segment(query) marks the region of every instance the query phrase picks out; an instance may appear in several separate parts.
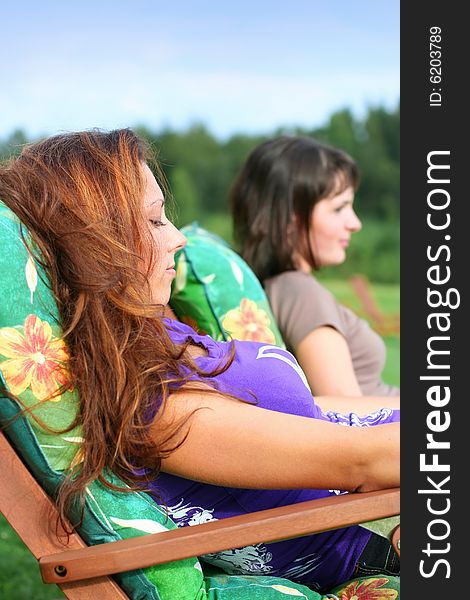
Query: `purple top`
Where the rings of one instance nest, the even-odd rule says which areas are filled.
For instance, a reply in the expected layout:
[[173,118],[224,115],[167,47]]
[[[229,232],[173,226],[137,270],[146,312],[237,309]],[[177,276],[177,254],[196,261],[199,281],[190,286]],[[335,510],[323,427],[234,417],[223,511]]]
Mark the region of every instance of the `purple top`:
[[[345,415],[329,412],[325,415],[315,403],[302,370],[291,353],[278,347],[256,342],[235,341],[235,359],[228,369],[211,381],[219,391],[232,394],[249,401],[256,401],[256,405],[266,409],[329,421],[348,426],[368,426],[399,421],[399,411],[384,408],[365,417],[360,417],[352,413]],[[358,559],[371,535],[370,531],[358,526],[346,528],[274,543],[262,544],[208,555],[203,559],[222,568],[227,572],[241,574],[261,574],[286,577],[318,589],[326,589],[345,581],[351,577]],[[241,489],[203,484],[162,472],[152,486],[157,498],[161,496],[167,505],[168,513],[178,526],[190,525],[347,492],[336,490],[263,490]],[[183,323],[165,319],[171,337],[177,345],[189,339],[206,349],[208,355],[195,358],[199,367],[210,372],[225,361],[232,342],[217,342],[208,336],[202,336]]]

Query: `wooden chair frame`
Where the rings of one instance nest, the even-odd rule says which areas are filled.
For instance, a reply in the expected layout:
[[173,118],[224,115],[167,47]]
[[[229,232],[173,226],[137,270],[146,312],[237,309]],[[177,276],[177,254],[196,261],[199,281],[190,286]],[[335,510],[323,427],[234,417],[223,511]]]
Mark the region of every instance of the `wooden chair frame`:
[[374,329],[382,336],[393,335],[399,335],[400,331],[400,314],[387,315],[382,312],[377,303],[373,295],[368,279],[364,275],[356,274],[351,277],[349,281],[352,288],[360,302],[362,310],[367,317],[372,320]]
[[[124,600],[129,598],[109,575],[121,572],[242,546],[285,539],[323,531],[399,514],[400,493],[398,489],[344,495],[277,508],[165,532],[89,547],[83,541],[78,534],[73,533],[65,543],[65,537],[58,539],[55,527],[57,512],[56,507],[29,472],[3,434],[0,431],[0,461],[3,467],[0,471],[0,510],[38,561],[44,583],[56,583],[70,600],[85,600],[96,596],[103,600]],[[395,540],[400,536],[396,531]]]

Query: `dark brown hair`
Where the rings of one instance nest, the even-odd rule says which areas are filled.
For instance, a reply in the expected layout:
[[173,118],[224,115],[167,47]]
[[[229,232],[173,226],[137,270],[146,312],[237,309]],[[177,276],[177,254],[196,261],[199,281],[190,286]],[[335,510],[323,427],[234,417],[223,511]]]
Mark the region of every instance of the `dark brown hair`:
[[62,523],[72,502],[79,498],[83,501],[85,487],[97,478],[107,485],[102,470],[109,468],[134,489],[159,473],[162,459],[184,440],[183,423],[179,423],[170,431],[162,433],[162,442],[157,444],[149,430],[149,421],[155,416],[156,408],[188,380],[183,372],[196,372],[203,376],[214,376],[226,368],[230,362],[211,373],[202,373],[182,347],[173,344],[162,321],[163,308],[151,304],[148,277],[155,251],[143,212],[145,181],[142,165],[150,159],[148,148],[130,129],[108,132],[96,130],[58,135],[24,148],[20,156],[0,168],[0,197],[28,229],[38,250],[36,254],[46,271],[51,289],[57,302],[64,339],[69,351],[71,383],[78,389],[80,404],[76,422],[82,424],[84,441],[82,449],[83,462],[71,472],[62,485],[58,501]]
[[[293,252],[297,249],[313,268],[318,268],[310,242],[310,227],[312,211],[318,201],[340,193],[350,186],[357,190],[359,179],[357,167],[352,158],[343,151],[320,143],[312,138],[292,136],[284,136],[263,142],[251,152],[233,185],[230,194],[230,204],[233,218],[234,238],[240,252],[261,281],[285,271],[295,269],[293,262]],[[288,230],[293,227],[293,232],[288,236]]]

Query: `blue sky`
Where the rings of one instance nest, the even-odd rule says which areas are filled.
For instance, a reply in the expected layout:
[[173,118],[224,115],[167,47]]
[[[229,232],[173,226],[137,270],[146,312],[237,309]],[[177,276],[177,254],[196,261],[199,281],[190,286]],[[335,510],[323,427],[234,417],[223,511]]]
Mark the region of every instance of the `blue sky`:
[[322,124],[334,110],[349,106],[358,117],[370,106],[396,107],[399,97],[399,0],[343,0],[252,0],[173,2],[154,0],[83,0],[79,1],[23,0],[2,5],[2,90],[0,94],[0,137],[5,137],[18,127],[31,136],[95,127],[110,128],[143,124],[155,130],[167,126],[182,130],[196,122],[201,122],[222,139],[236,132],[268,133],[280,126],[314,127]]

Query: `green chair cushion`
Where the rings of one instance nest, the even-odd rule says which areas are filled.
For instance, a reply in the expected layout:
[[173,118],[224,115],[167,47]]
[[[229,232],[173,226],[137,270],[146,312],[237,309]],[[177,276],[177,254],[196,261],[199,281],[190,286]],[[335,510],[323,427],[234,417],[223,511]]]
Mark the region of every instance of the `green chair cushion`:
[[251,269],[243,259],[229,247],[224,240],[193,223],[181,230],[187,238],[187,246],[176,256],[177,274],[173,284],[170,305],[179,319],[218,340],[226,340],[230,338],[263,342],[284,346],[282,338],[277,326],[264,290]]

